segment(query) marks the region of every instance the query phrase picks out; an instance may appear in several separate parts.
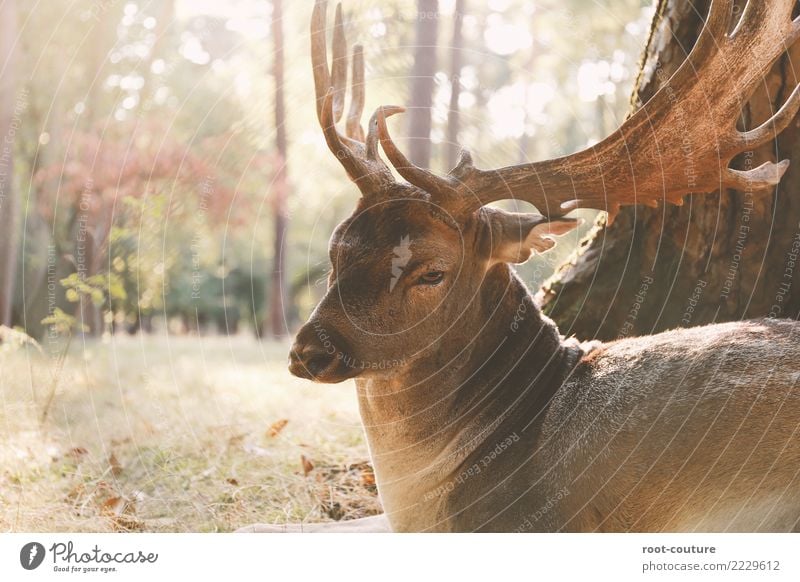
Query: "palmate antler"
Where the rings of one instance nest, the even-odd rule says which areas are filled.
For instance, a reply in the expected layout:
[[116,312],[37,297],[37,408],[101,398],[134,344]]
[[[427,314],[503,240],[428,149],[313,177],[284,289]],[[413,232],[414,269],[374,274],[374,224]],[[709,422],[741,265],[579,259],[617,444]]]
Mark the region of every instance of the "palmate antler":
[[775,138],[794,118],[800,106],[800,87],[796,87],[782,108],[760,127],[742,133],[735,126],[745,103],[775,61],[800,37],[800,18],[790,18],[796,0],[750,0],[734,30],[729,33],[733,10],[733,0],[713,0],[704,28],[688,58],[654,96],[611,135],[594,146],[565,157],[489,170],[475,169],[468,152],[463,152],[457,166],[445,177],[413,165],[395,145],[388,133],[385,117],[404,110],[395,106],[376,112],[379,140],[390,162],[406,180],[424,190],[454,210],[471,211],[495,200],[514,199],[529,201],[548,217],[558,217],[578,207],[606,210],[611,221],[621,206],[643,204],[654,206],[663,201],[681,206],[685,194],[712,192],[724,187],[755,191],[776,185],[788,167],[788,159],[776,164],[768,162],[754,169],[737,170],[727,167],[734,156]]

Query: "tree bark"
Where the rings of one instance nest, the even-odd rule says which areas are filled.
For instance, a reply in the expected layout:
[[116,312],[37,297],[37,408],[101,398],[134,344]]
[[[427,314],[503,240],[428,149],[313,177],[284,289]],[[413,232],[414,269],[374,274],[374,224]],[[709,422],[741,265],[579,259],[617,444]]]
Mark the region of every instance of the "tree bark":
[[461,75],[463,51],[463,19],[466,8],[464,0],[456,0],[453,19],[453,34],[452,38],[450,75],[451,83],[451,91],[447,125],[446,160],[446,166],[448,170],[456,165],[460,147],[459,143],[460,117],[459,99],[461,92]]
[[11,326],[12,311],[18,263],[19,241],[19,199],[14,187],[14,152],[15,136],[20,124],[20,110],[24,109],[25,103],[16,96],[15,56],[17,40],[17,16],[15,0],[8,0],[0,4],[0,238],[0,308],[0,325]]
[[273,0],[273,9],[272,30],[274,42],[274,52],[273,73],[275,85],[275,121],[276,127],[277,171],[274,179],[272,204],[274,225],[273,263],[270,281],[270,299],[269,322],[271,335],[276,338],[281,338],[287,335],[285,307],[286,301],[285,270],[285,240],[288,228],[288,211],[287,207],[288,187],[288,174],[287,169],[288,149],[286,131],[286,117],[284,95],[284,49],[282,11],[282,0]]
[[422,167],[429,167],[431,158],[430,134],[432,121],[431,114],[436,66],[437,23],[439,18],[438,7],[438,0],[417,0],[417,16],[415,58],[411,77],[409,119],[409,137],[410,141],[409,156],[411,162]]
[[[730,191],[710,195],[688,196],[683,207],[627,207],[620,212],[612,226],[606,228],[603,217],[581,245],[580,251],[545,284],[538,295],[545,311],[559,324],[562,333],[604,340],[655,333],[668,329],[759,317],[799,317],[800,304],[800,230],[800,130],[796,121],[773,142],[736,158],[732,167],[753,168],[768,160],[792,159],[792,165],[773,194]],[[659,79],[667,78],[682,62],[698,36],[710,1],[661,0],[645,55],[635,94],[637,103],[642,103],[657,91]],[[797,83],[800,64],[800,46],[781,58],[743,110],[743,126],[749,129],[769,118],[780,106]],[[657,61],[666,75],[654,75]]]

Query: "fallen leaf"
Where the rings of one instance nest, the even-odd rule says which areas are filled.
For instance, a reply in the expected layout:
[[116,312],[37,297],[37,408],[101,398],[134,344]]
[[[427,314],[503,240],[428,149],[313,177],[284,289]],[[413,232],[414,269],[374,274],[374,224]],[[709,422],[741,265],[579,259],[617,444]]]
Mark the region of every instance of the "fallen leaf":
[[361,484],[365,487],[374,487],[376,484],[374,471],[370,468],[361,468]]
[[106,515],[115,516],[122,515],[128,506],[128,502],[121,496],[114,496],[104,501],[101,505],[101,512]]
[[109,518],[115,529],[122,531],[129,531],[142,529],[143,524],[136,516],[136,507],[134,501],[121,496],[113,496],[104,501],[101,505],[100,510],[102,514]]
[[116,456],[113,452],[112,452],[108,459],[109,467],[110,465],[112,476],[118,476],[123,472],[123,468]]
[[73,447],[68,451],[67,455],[76,459],[78,459],[83,456],[88,454],[88,450],[83,447]]
[[373,467],[369,461],[353,462],[347,466],[347,471],[355,473],[358,476],[361,486],[368,488],[375,487],[375,476]]
[[280,419],[272,424],[269,428],[267,432],[267,436],[271,438],[275,438],[285,428],[289,421],[286,419]]
[[245,433],[234,435],[228,438],[228,445],[230,446],[234,446],[240,444],[244,439],[246,435]]
[[304,455],[301,455],[301,463],[303,470],[305,476],[308,476],[314,468],[314,464]]

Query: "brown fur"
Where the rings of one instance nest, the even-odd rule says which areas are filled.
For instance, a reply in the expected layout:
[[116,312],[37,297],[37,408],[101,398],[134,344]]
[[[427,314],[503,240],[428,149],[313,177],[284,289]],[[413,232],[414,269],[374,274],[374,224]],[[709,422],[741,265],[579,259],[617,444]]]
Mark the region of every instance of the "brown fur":
[[[355,376],[361,410],[383,505],[393,531],[790,531],[800,518],[800,441],[794,431],[800,426],[800,349],[797,345],[800,323],[776,320],[750,321],[695,328],[602,344],[565,340],[534,304],[533,298],[509,266],[492,258],[504,241],[490,241],[495,211],[480,211],[458,229],[425,210],[424,199],[406,195],[405,200],[381,203],[379,209],[363,205],[333,236],[331,248],[334,271],[329,292],[298,337],[298,343],[315,342],[314,325],[321,326],[340,338],[348,360],[378,362],[382,358],[404,363],[386,369],[326,370],[315,378],[295,355],[293,372],[329,383]],[[391,248],[407,233],[422,265],[438,261],[448,273],[440,287],[419,289],[405,274],[389,293]],[[369,253],[354,241],[371,241]],[[513,443],[493,454],[509,437]]]

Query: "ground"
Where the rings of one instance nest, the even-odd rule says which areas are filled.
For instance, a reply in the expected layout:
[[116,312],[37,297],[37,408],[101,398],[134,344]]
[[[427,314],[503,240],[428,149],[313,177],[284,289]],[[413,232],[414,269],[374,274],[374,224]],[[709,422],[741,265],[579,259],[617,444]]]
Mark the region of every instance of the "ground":
[[277,523],[357,518],[378,512],[374,482],[359,422],[353,384],[317,385],[292,377],[286,370],[287,345],[257,341],[249,337],[187,337],[144,335],[110,337],[100,340],[74,339],[62,366],[57,351],[31,346],[0,345],[0,531],[159,531],[204,532],[229,531],[253,522]]

